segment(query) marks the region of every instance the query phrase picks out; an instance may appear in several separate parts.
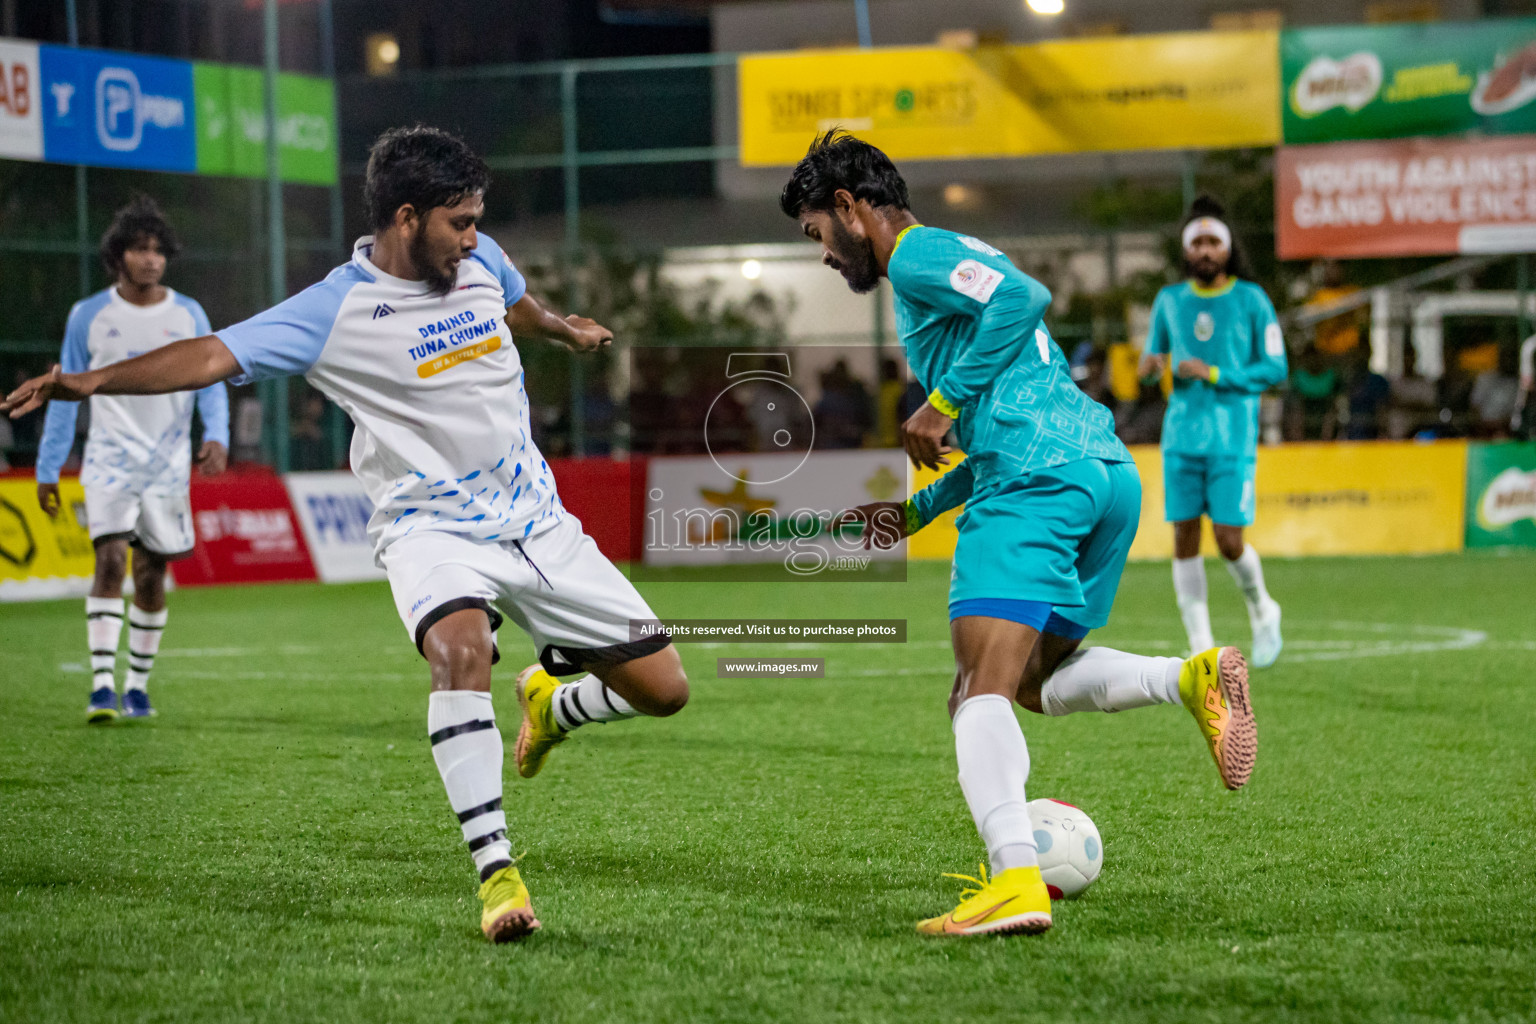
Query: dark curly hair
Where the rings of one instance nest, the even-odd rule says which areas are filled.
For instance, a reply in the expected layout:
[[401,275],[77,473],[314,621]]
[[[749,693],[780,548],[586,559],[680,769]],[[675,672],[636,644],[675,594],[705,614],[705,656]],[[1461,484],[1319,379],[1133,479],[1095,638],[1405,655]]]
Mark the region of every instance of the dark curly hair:
[[454,205],[475,194],[485,192],[489,184],[489,171],[484,161],[460,138],[444,130],[422,124],[386,130],[372,145],[365,173],[364,198],[371,226],[377,231],[390,227],[400,206],[410,204],[424,217],[434,207]]
[[866,200],[873,206],[908,210],[910,205],[907,185],[890,160],[881,150],[840,129],[834,129],[816,137],[805,156],[797,163],[780,196],[781,211],[795,219],[805,210],[824,211],[834,208],[834,193],[846,189],[857,200]]
[[[1225,223],[1232,235],[1228,259],[1224,272],[1231,277],[1251,280],[1252,276],[1243,249],[1228,217],[1224,205],[1210,194],[1201,194],[1193,200],[1186,216],[1180,225],[1179,232],[1180,238],[1188,224],[1202,217],[1211,217]],[[1191,269],[1186,257],[1183,269],[1186,277],[1191,275]]]
[[181,250],[181,245],[174,231],[153,199],[142,193],[136,193],[127,204],[115,212],[112,222],[102,237],[99,246],[99,255],[109,275],[115,279],[121,274],[123,254],[146,238],[153,238],[158,242],[161,252],[169,259],[175,257]]

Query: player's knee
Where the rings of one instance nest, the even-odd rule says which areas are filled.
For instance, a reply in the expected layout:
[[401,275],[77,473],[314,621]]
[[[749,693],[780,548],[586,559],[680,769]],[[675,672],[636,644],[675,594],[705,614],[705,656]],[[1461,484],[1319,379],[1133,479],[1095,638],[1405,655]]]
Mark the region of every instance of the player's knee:
[[1234,561],[1242,556],[1245,546],[1240,531],[1234,535],[1224,531],[1216,534],[1216,541],[1221,557],[1228,561]]
[[95,554],[95,578],[98,583],[112,590],[120,590],[126,575],[127,565],[126,551],[117,545],[104,545],[97,548]]
[[429,632],[423,645],[423,651],[436,676],[440,671],[450,679],[458,679],[489,666],[492,656],[492,649],[489,636],[478,636],[464,631],[442,635],[436,629]]
[[681,711],[688,701],[690,695],[688,681],[680,663],[662,675],[652,690],[653,706],[652,715],[656,717],[668,717]]

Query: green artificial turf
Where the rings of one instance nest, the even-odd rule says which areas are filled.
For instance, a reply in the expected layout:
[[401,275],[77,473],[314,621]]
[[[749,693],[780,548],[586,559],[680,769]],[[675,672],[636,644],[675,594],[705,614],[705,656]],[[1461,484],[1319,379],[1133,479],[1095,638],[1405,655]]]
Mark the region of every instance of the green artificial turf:
[[[1225,793],[1190,717],[1175,707],[1047,719],[1019,711],[1033,756],[1029,795],[1068,799],[1093,815],[1106,843],[1104,874],[1081,900],[1056,905],[1056,928],[1046,936],[935,941],[913,933],[914,920],[952,907],[959,886],[940,872],[973,872],[982,850],[959,791],[944,703],[950,681],[943,564],[915,563],[906,584],[720,584],[696,573],[642,587],[660,615],[907,618],[907,645],[683,648],[694,698],[679,717],[584,728],[529,782],[509,770],[505,809],[544,930],[520,945],[491,947],[480,937],[474,876],[426,743],[426,669],[405,637],[384,585],[260,587],[177,592],[151,691],[161,713],[153,722],[86,728],[85,624],[77,601],[0,608],[0,1021],[796,1021],[1532,1021],[1536,1006],[1536,554],[1427,558],[1269,561],[1266,573],[1286,615],[1286,657],[1253,682],[1260,740],[1258,768],[1245,791]],[[1130,567],[1112,623],[1094,641],[1155,654],[1175,654],[1182,641],[1165,563]],[[804,653],[827,657],[825,680],[717,680],[717,656]],[[496,679],[504,739],[516,735],[515,672],[531,658],[528,642],[509,626]],[[1208,568],[1218,635],[1247,642],[1237,591],[1215,561]]]

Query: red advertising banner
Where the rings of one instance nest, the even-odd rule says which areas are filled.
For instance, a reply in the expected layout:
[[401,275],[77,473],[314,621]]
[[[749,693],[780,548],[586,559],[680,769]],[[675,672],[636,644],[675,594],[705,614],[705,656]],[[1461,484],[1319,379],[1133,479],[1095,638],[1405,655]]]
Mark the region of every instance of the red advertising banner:
[[289,494],[279,476],[265,468],[249,468],[206,479],[194,473],[191,484],[191,502],[197,543],[193,556],[173,564],[173,574],[177,586],[315,580],[316,572],[300,526],[290,504]]
[[1481,139],[1417,138],[1280,148],[1277,152],[1276,177],[1277,255],[1282,259],[1321,257],[1375,257],[1536,251],[1536,135],[1513,135]]

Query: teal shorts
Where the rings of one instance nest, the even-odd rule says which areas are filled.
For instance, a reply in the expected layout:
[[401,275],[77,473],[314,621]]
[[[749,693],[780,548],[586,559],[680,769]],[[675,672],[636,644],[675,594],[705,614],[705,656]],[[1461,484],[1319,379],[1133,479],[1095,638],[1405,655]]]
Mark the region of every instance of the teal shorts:
[[[957,521],[959,534],[951,577],[950,616],[982,615],[1024,622],[1044,631],[1077,639],[1106,624],[1139,520],[1142,488],[1135,465],[1086,459],[1030,473],[968,505]],[[1034,617],[1009,611],[1031,605],[1049,609],[1049,616]]]
[[1252,456],[1211,455],[1203,456],[1164,452],[1163,461],[1166,521],[1173,523],[1194,520],[1206,514],[1216,524],[1240,527],[1251,526],[1254,520],[1255,500],[1256,458]]

